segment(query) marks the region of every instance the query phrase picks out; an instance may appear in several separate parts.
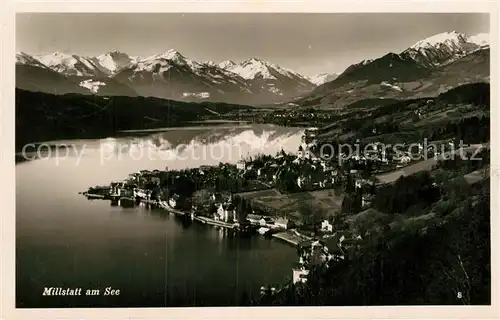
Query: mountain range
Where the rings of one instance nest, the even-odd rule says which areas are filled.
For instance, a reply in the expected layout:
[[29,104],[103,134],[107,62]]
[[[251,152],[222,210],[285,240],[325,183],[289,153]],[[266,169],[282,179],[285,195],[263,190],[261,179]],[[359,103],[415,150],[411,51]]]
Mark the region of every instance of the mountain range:
[[257,58],[252,58],[240,63],[225,61],[217,64],[213,61],[199,62],[187,58],[178,51],[171,50],[143,58],[116,51],[109,52],[95,57],[87,57],[57,52],[45,55],[31,56],[22,52],[17,54],[16,67],[17,75],[16,86],[21,89],[54,93],[78,93],[104,95],[147,96],[178,100],[199,101],[203,100],[255,104],[263,104],[284,101],[313,90],[315,86],[308,78],[296,72]]
[[348,67],[345,71],[332,81],[320,85],[309,94],[303,98],[295,100],[294,104],[310,107],[319,107],[329,109],[341,108],[360,99],[412,98],[436,95],[459,85],[476,82],[489,81],[490,71],[489,59],[490,51],[487,33],[470,37],[464,34],[453,31],[438,34],[420,41],[399,53],[389,53],[379,58],[361,61]]
[[113,51],[93,57],[89,57],[59,52],[43,55],[31,55],[21,52],[16,55],[16,87],[24,90],[45,92],[54,94],[75,93],[108,96],[142,96],[187,101],[213,101],[248,104],[279,104],[293,101],[293,105],[338,108],[360,99],[373,98],[400,98],[426,96],[439,93],[457,85],[479,81],[489,80],[489,43],[487,34],[471,36],[453,31],[438,34],[419,41],[399,53],[390,52],[379,58],[364,61],[351,65],[341,75],[324,73],[312,77],[308,77],[265,60],[254,57],[239,63],[229,60],[217,63],[213,61],[200,62],[189,59],[174,49],[147,57],[140,57],[117,51]]

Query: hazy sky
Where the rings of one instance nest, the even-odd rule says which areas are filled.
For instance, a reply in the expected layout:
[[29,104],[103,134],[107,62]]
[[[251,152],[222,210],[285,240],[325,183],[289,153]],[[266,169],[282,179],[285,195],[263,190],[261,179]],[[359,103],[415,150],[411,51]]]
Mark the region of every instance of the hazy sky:
[[417,41],[437,33],[456,30],[471,35],[489,31],[488,14],[462,13],[458,14],[422,13],[328,13],[310,14],[264,13],[108,13],[23,13],[16,16],[16,50],[32,54],[50,53],[56,51],[86,55],[95,55],[114,50],[122,51],[132,55],[147,56],[174,48],[188,58],[200,61],[213,60],[217,62],[230,59],[238,62],[253,57],[258,57],[309,75],[325,72],[341,72],[348,66],[364,59],[378,57],[388,52],[400,52]]

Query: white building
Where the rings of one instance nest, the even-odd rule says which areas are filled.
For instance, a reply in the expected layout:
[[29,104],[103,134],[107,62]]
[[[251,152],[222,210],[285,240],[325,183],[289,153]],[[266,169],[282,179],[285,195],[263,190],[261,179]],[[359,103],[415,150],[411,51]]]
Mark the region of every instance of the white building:
[[241,160],[237,162],[236,166],[238,170],[244,171],[246,169],[246,165],[245,161]]
[[175,208],[177,205],[177,201],[175,199],[171,198],[170,198],[168,202],[169,202],[169,206],[173,208]]
[[297,179],[297,184],[299,187],[300,188],[304,185],[305,177],[301,176],[300,175]]
[[411,157],[407,156],[409,155],[404,155],[402,158],[401,156],[400,163],[404,165],[404,164],[408,164],[411,160]]
[[300,160],[301,159],[304,157],[304,151],[302,146],[299,146],[297,156]]
[[283,218],[279,218],[274,221],[274,224],[276,228],[286,229],[290,226],[290,222],[289,219]]
[[311,158],[311,153],[308,147],[306,147],[304,151],[304,158],[309,159]]
[[217,220],[227,222],[232,218],[233,222],[237,222],[237,216],[236,211],[234,205],[230,203],[228,204],[224,204],[220,203],[214,218]]
[[371,203],[371,199],[366,196],[367,195],[362,195],[362,202],[361,207],[363,208],[369,206]]
[[175,194],[168,200],[168,202],[170,207],[175,208],[177,207],[179,199],[180,198],[179,195]]
[[381,157],[382,162],[386,163],[388,162],[386,150],[384,148],[382,151],[382,159]]
[[360,179],[356,179],[355,184],[355,188],[361,188],[362,186],[362,180]]
[[139,197],[145,199],[147,198],[147,194],[145,190],[138,189],[134,189],[133,193],[134,197]]
[[261,215],[249,214],[248,214],[246,218],[251,224],[260,224],[260,221],[262,217]]

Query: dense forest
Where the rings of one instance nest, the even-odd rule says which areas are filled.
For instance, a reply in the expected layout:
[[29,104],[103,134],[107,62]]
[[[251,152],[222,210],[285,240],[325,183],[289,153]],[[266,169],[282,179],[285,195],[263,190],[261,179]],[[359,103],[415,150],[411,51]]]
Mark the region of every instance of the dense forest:
[[104,137],[114,135],[120,130],[149,129],[181,125],[191,121],[213,118],[217,114],[235,110],[252,109],[247,106],[208,102],[202,103],[190,103],[146,97],[129,97],[115,96],[109,97],[73,94],[55,95],[37,92],[33,92],[16,89],[16,149],[27,143],[57,139]]
[[[375,211],[374,215],[355,228],[363,237],[360,247],[344,261],[336,262],[329,266],[323,265],[312,269],[306,284],[286,285],[278,294],[264,295],[252,304],[259,305],[327,305],[350,306],[368,305],[457,304],[490,304],[490,223],[489,178],[464,190],[465,197],[456,197],[451,193],[447,195],[452,198],[446,211],[431,215],[442,202],[430,199],[424,194],[431,177],[421,176],[399,183],[399,187],[406,186],[398,198],[408,196],[411,190],[408,186],[413,185],[418,194],[411,197],[414,204],[422,202],[421,213],[427,213],[427,219],[414,219],[403,209],[410,206],[408,202],[411,198],[400,199],[401,203],[388,204],[379,203],[375,206],[387,212],[398,209],[402,214],[395,213],[387,214]],[[395,200],[395,196],[380,195],[380,197]],[[394,205],[402,208],[391,209]]]

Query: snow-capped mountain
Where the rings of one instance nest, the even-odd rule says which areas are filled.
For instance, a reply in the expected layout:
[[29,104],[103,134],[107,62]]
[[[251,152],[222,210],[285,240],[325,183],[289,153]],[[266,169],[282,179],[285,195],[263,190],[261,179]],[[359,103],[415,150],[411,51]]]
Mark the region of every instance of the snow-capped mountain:
[[101,86],[105,86],[107,84],[101,81],[94,81],[91,79],[87,79],[89,80],[84,80],[79,83],[80,86],[89,90],[93,93],[98,93]]
[[295,77],[303,79],[307,81],[305,77],[291,70],[284,68],[263,60],[255,58],[252,58],[239,64],[232,62],[233,61],[228,62],[224,69],[232,72],[237,74],[243,78],[248,80],[252,80],[257,78],[275,80],[281,76],[289,77],[290,78]]
[[400,53],[389,53],[379,58],[361,61],[350,66],[334,80],[320,85],[305,97],[293,102],[309,106],[315,105],[339,108],[359,100],[368,99],[408,98],[434,95],[459,85],[476,82],[489,81],[489,39],[488,34],[481,34],[470,36],[454,31],[437,34],[415,43]]
[[109,77],[110,74],[108,69],[104,69],[98,62],[97,58],[84,57],[57,52],[55,53],[33,57],[25,53],[18,53],[16,56],[16,86],[22,89],[34,91],[39,91],[58,94],[67,93],[97,94],[102,95],[113,95],[136,96],[136,92],[125,85]]
[[68,76],[92,76],[96,77],[111,76],[119,70],[128,66],[137,61],[139,58],[117,51],[113,51],[94,57],[89,57],[63,53],[61,52],[55,52],[50,54],[35,56],[35,58],[45,65],[53,70]]
[[84,94],[89,92],[88,90],[81,87],[75,82],[69,79],[62,74],[51,69],[32,56],[23,52],[21,52],[16,54],[16,87],[22,89],[32,91],[38,91],[56,94],[75,93],[79,93]]
[[111,75],[115,73],[119,70],[129,66],[140,58],[132,56],[115,50],[92,58],[91,59],[95,64],[99,66],[101,70],[102,70],[108,74]]
[[46,66],[37,59],[28,54],[27,54],[23,52],[20,52],[16,54],[16,65],[29,65],[38,67],[46,69],[48,69],[48,67]]
[[449,63],[465,56],[473,51],[485,46],[488,42],[487,36],[485,34],[469,37],[464,34],[454,31],[448,32],[440,33],[417,42],[401,53],[401,55],[409,57],[423,65],[435,67]]
[[473,43],[481,47],[489,47],[490,44],[489,39],[489,34],[487,33],[481,33],[474,36],[469,36],[468,38],[468,42]]
[[231,60],[227,60],[220,62],[218,65],[218,67],[222,69],[229,70],[237,65],[238,64]]
[[261,103],[269,103],[295,96],[313,89],[314,85],[304,77],[292,71],[264,61],[253,58],[239,64],[232,61],[225,61],[218,64],[212,61],[198,62],[187,58],[175,49],[142,59],[119,71],[113,78],[133,88],[141,95],[173,99],[193,100],[208,100],[256,104]]
[[107,74],[101,70],[100,66],[93,62],[91,58],[70,54],[59,52],[55,52],[50,54],[35,56],[35,58],[48,67],[55,71],[63,74],[69,76],[107,76]]
[[204,100],[251,104],[264,104],[282,101],[302,95],[314,89],[315,85],[307,78],[298,73],[263,60],[254,58],[239,63],[229,60],[218,63],[213,61],[197,62],[186,57],[178,51],[172,49],[165,52],[149,56],[144,58],[132,56],[122,52],[114,51],[93,57],[88,57],[58,52],[32,57],[28,55],[19,55],[19,64],[30,64],[34,65],[39,62],[38,67],[46,67],[66,77],[95,94],[104,94],[103,89],[107,94],[120,95],[139,95],[182,100]]
[[327,82],[335,80],[338,76],[338,74],[332,73],[333,74],[325,73],[321,73],[319,74],[308,78],[308,79],[310,82],[318,86],[323,84]]

